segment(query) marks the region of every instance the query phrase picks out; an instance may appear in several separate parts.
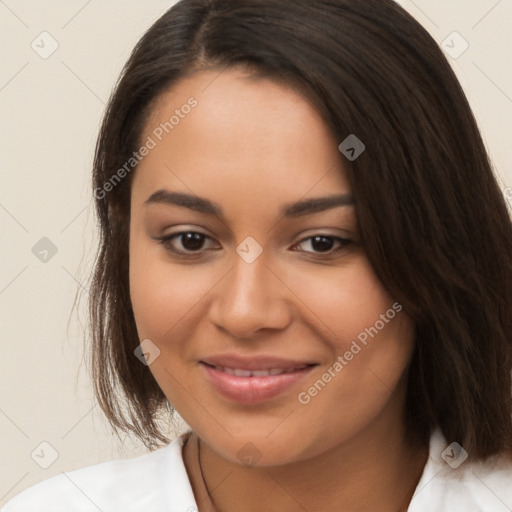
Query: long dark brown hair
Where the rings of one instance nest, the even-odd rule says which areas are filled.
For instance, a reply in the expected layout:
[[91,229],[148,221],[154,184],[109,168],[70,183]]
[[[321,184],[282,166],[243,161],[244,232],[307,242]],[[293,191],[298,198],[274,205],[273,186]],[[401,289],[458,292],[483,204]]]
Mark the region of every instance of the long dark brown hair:
[[364,154],[346,166],[353,193],[362,241],[376,275],[416,324],[415,350],[409,371],[406,411],[409,431],[425,443],[434,427],[440,427],[448,442],[458,441],[474,460],[512,451],[511,382],[512,358],[512,228],[506,205],[496,181],[469,104],[445,56],[425,29],[392,0],[182,0],[165,13],[139,41],[124,69],[108,105],[96,148],[93,183],[101,239],[92,284],[90,307],[93,341],[91,349],[95,388],[100,405],[115,428],[137,434],[149,448],[167,440],[158,422],[159,415],[173,410],[148,369],[133,354],[139,343],[129,294],[128,251],[131,181],[135,169],[106,192],[105,184],[139,147],[145,123],[156,99],[180,80],[198,70],[249,67],[257,75],[290,83],[313,101],[340,142],[353,133],[367,146]]

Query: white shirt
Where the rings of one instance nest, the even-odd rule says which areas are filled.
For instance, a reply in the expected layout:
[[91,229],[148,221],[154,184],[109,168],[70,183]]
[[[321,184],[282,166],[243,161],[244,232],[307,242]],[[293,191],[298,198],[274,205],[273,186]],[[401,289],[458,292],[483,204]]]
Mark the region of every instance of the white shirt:
[[[167,446],[140,457],[98,464],[52,477],[23,491],[7,503],[0,512],[197,512],[197,507],[182,457],[183,437],[178,437]],[[450,450],[442,434],[437,429],[431,437],[429,457],[407,512],[512,512],[512,463],[497,458],[494,463],[477,464],[464,462],[455,470],[441,457],[443,452],[452,465],[461,460]]]

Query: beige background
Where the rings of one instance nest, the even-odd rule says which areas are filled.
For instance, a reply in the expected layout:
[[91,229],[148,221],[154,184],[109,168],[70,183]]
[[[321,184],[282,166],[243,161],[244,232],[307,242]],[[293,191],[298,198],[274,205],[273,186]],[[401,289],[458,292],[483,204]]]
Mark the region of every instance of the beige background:
[[[94,143],[104,105],[121,68],[139,37],[173,2],[160,0],[142,1],[55,0],[51,2],[0,0],[0,40],[3,51],[0,80],[1,154],[0,223],[3,241],[3,263],[0,267],[0,302],[2,334],[2,357],[0,361],[0,430],[1,436],[0,505],[31,484],[58,473],[105,460],[143,451],[127,439],[122,445],[112,435],[93,401],[83,354],[84,300],[79,308],[80,316],[70,313],[77,289],[86,288],[94,249],[94,225],[89,178]],[[448,57],[462,82],[474,110],[503,188],[512,185],[511,150],[512,104],[511,72],[506,55],[510,54],[512,38],[509,26],[512,15],[511,0],[401,0],[401,4],[429,30],[435,39],[454,55],[470,44],[458,58]],[[31,252],[37,242],[48,249],[46,236],[58,251],[44,262]],[[50,51],[55,39],[59,48],[44,60],[37,54]]]

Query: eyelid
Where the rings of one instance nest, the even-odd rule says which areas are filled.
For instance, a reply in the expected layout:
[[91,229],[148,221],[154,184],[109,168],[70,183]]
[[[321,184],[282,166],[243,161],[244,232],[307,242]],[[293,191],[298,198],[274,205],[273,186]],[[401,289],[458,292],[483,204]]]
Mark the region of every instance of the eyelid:
[[[311,256],[318,260],[324,260],[333,259],[337,257],[351,246],[354,242],[353,240],[336,235],[327,233],[318,231],[303,237],[293,244],[291,250],[295,252],[299,252],[305,255]],[[201,235],[205,241],[209,240],[211,242],[218,243],[215,239],[201,230],[192,228],[186,229],[182,228],[178,231],[154,238],[164,247],[164,249],[178,258],[191,259],[189,260],[204,258],[207,251],[218,250],[217,248],[201,248],[196,251],[192,250],[173,248],[172,243],[174,240],[191,233]],[[334,241],[334,245],[338,244],[337,248],[319,252],[296,249],[294,248],[306,242],[313,240],[315,238],[322,238],[329,239]]]
[[161,236],[157,236],[151,237],[155,240],[170,254],[177,258],[190,259],[190,260],[197,259],[204,257],[206,251],[217,250],[217,248],[210,248],[206,249],[202,248],[196,251],[190,251],[190,250],[174,248],[173,243],[175,239],[178,239],[184,235],[192,233],[201,235],[207,241],[212,241],[218,244],[215,239],[200,229],[192,228],[185,228],[181,227],[178,231],[165,234]]
[[311,240],[315,238],[322,238],[331,239],[336,241],[341,245],[336,249],[332,249],[328,251],[324,252],[306,251],[300,251],[306,254],[313,255],[316,257],[325,258],[333,257],[337,255],[349,246],[354,244],[354,240],[336,235],[328,234],[319,232],[314,234],[303,237],[297,242],[292,246],[295,247],[307,241]]

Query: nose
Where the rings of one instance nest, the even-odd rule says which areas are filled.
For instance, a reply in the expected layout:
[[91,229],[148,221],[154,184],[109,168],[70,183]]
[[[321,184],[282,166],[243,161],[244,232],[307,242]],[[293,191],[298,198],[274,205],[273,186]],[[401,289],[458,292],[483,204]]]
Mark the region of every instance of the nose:
[[248,340],[255,337],[264,330],[277,330],[286,328],[292,321],[292,305],[289,299],[291,292],[267,265],[265,259],[261,256],[252,263],[248,263],[236,254],[233,266],[215,288],[215,294],[210,309],[210,319],[220,329],[227,332],[234,338]]

